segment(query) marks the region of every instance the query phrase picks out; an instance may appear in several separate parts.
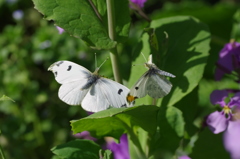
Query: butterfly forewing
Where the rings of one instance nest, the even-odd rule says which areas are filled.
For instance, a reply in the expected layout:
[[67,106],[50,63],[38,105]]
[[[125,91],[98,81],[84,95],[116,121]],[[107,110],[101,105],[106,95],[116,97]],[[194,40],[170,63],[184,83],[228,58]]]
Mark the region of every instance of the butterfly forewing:
[[145,72],[136,83],[130,90],[130,95],[132,95],[132,96],[137,98],[141,98],[147,95],[146,86],[147,86],[146,84],[148,80],[149,76],[146,74],[149,72]]
[[54,73],[56,81],[61,84],[62,84],[79,80],[85,79],[89,77],[92,73],[90,71],[83,67],[75,63],[68,61],[58,61],[51,65],[48,70],[52,71]]

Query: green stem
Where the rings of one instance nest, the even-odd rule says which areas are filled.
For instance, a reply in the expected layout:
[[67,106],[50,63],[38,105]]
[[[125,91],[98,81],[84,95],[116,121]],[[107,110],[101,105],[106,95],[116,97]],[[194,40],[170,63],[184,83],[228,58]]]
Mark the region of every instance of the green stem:
[[138,159],[147,159],[147,158],[143,150],[138,138],[136,134],[134,133],[133,128],[132,128],[126,124],[124,123],[122,124],[124,124],[129,136],[128,139],[130,139],[131,143],[133,143],[133,144],[135,151],[134,151],[137,156]]
[[154,97],[152,100],[152,105],[156,105],[157,101],[156,97],[155,99]]
[[[0,144],[0,158],[2,159],[6,159],[6,157],[5,156],[2,148]],[[1,135],[1,131],[0,129],[0,133]]]
[[[114,10],[114,0],[106,0],[107,7],[108,23],[108,28],[109,38],[114,41],[115,39],[116,41],[115,24],[114,17],[115,19]],[[120,74],[119,67],[118,55],[116,47],[110,50],[110,55],[113,71],[115,80],[120,83],[122,83],[122,79]]]

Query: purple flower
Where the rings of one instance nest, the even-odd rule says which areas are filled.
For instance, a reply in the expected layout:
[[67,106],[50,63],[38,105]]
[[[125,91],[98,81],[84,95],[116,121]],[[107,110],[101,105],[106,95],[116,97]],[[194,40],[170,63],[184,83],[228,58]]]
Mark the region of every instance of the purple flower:
[[239,69],[240,67],[240,43],[234,42],[230,43],[227,43],[224,47],[220,52],[219,55],[219,59],[216,65],[217,65],[216,71],[215,74],[215,80],[221,80],[224,74],[229,74],[233,71],[235,70],[235,71]]
[[107,142],[106,148],[111,150],[113,152],[114,158],[115,159],[130,159],[128,145],[127,135],[125,134],[123,134],[120,139],[120,143],[118,145],[112,138],[111,140]]
[[145,7],[144,6],[144,3],[148,0],[131,0],[131,2],[135,4],[141,8]]
[[13,12],[12,15],[15,20],[21,20],[23,18],[24,14],[22,10],[17,10]]
[[231,159],[240,159],[240,136],[239,138],[240,132],[240,121],[238,120],[236,121],[229,121],[228,127],[224,134],[223,138],[224,142],[225,149],[230,153],[231,157]]
[[77,138],[85,139],[94,141],[98,140],[96,138],[92,137],[88,131],[83,131],[83,132],[72,135]]
[[178,157],[178,159],[191,159],[191,158],[185,155],[183,156]]
[[64,29],[58,26],[56,26],[57,29],[60,35],[61,34],[64,32]]
[[234,97],[233,96],[227,104],[225,101],[225,100],[228,96],[229,93],[225,90],[214,90],[210,96],[211,102],[214,105],[219,105],[222,107],[222,111],[220,112],[216,111],[210,114],[207,118],[206,122],[209,128],[213,133],[217,134],[224,131],[228,127],[229,121],[233,119],[233,114],[232,112],[238,107],[240,107],[240,92],[236,93]]

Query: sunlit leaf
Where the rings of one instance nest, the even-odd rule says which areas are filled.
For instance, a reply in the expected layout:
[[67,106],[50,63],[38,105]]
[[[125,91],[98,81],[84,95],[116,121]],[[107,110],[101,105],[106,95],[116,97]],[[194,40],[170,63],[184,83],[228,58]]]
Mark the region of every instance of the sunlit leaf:
[[[210,34],[207,26],[196,19],[191,17],[185,16],[177,16],[168,18],[153,20],[150,26],[155,29],[155,32],[159,43],[159,47],[165,44],[166,36],[166,32],[168,36],[167,48],[166,52],[159,52],[153,54],[153,62],[161,69],[168,72],[174,74],[177,78],[170,78],[170,80],[173,85],[171,92],[166,96],[158,101],[157,105],[161,104],[170,106],[173,105],[194,89],[198,84],[203,75],[204,68],[206,64],[208,55],[210,39]],[[147,69],[141,66],[132,66],[130,81],[130,88],[137,80]],[[149,37],[146,32],[142,37],[142,41],[143,45],[141,52],[147,56],[152,53],[151,48],[149,42]],[[137,99],[137,103],[143,104],[150,104],[152,100],[148,97],[146,97],[138,100]],[[140,64],[146,62],[142,56],[139,56],[133,63]]]
[[122,134],[126,132],[133,131],[132,129],[137,128],[135,127],[140,127],[151,134],[155,133],[157,122],[156,124],[158,110],[159,108],[155,106],[135,106],[137,107],[125,108],[114,108],[99,112],[91,115],[85,118],[79,120],[75,120],[71,121],[71,123],[72,129],[74,133],[78,133],[84,131],[88,131],[92,134],[91,135],[98,138],[106,136],[111,136],[117,139],[119,139]]

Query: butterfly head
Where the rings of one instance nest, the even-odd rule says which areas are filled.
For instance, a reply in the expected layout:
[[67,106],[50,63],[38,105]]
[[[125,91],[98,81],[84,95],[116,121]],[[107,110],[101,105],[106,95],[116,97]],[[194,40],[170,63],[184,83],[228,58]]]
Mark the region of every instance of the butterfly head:
[[98,75],[100,68],[98,66],[93,73],[94,75]]
[[131,104],[131,106],[135,104],[135,99],[139,98],[137,97],[135,97],[129,94],[128,94],[126,98],[126,99],[129,104],[130,106]]
[[146,66],[144,67],[147,67],[149,69],[158,69],[158,67],[153,63],[146,62],[144,65]]

